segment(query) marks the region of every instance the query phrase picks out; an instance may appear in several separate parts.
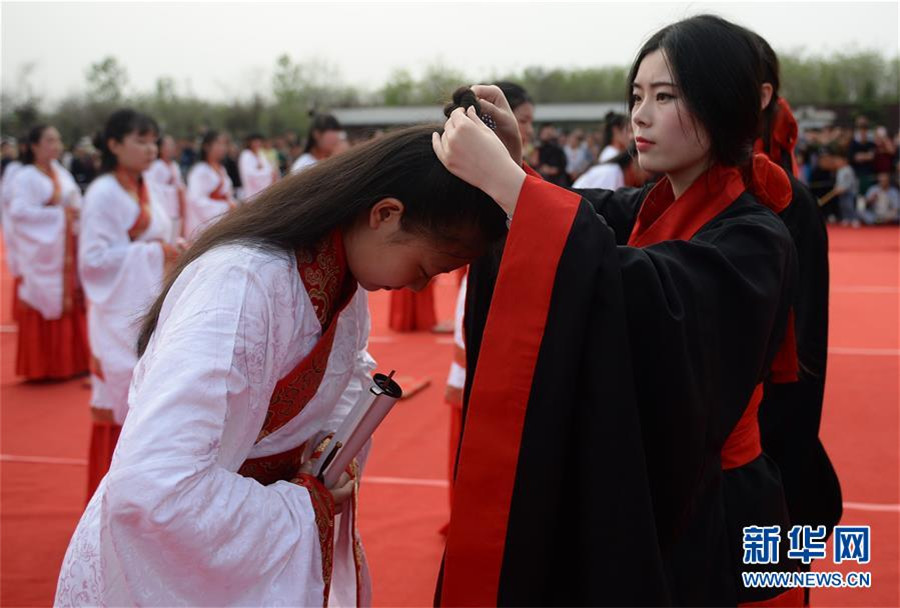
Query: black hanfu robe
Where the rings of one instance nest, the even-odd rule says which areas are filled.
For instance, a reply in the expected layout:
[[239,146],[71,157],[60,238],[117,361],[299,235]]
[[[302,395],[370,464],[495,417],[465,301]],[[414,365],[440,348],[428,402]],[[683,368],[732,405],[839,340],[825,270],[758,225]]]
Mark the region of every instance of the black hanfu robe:
[[[436,598],[443,605],[728,605],[771,598],[784,590],[755,591],[742,588],[740,570],[794,570],[782,541],[780,565],[742,566],[741,529],[749,525],[789,525],[778,470],[760,449],[755,410],[789,330],[796,266],[795,250],[783,221],[744,188],[738,171],[714,166],[673,203],[667,179],[652,188],[569,192],[530,175],[525,179],[502,255],[479,260],[471,269],[466,317],[467,379],[464,430],[458,457],[448,541]],[[780,211],[790,197],[785,174],[768,161],[754,172],[754,184],[764,202]]]
[[780,97],[768,137],[757,140],[756,149],[762,150],[789,174],[792,194],[791,204],[779,214],[790,232],[798,253],[798,279],[794,303],[797,350],[799,369],[797,381],[785,383],[767,382],[760,410],[761,439],[764,450],[776,463],[780,470],[792,525],[826,526],[830,532],[842,516],[842,493],[836,473],[819,437],[825,387],[828,335],[829,279],[828,236],[817,199],[807,186],[797,180],[794,147],[797,137],[797,123],[786,101]]

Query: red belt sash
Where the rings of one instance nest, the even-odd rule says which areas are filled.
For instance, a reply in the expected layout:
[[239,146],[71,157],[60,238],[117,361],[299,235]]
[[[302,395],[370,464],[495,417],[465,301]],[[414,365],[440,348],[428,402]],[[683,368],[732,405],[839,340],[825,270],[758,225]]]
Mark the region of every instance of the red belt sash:
[[228,194],[225,191],[225,180],[223,174],[223,170],[220,166],[209,164],[217,174],[219,180],[215,188],[208,197],[214,200],[219,200],[225,202],[230,202]]
[[[297,364],[294,369],[277,383],[271,397],[265,420],[257,438],[257,442],[281,428],[302,411],[316,393],[322,381],[333,344],[339,316],[355,294],[357,283],[347,269],[340,231],[336,230],[321,241],[316,247],[298,250],[296,254],[298,271],[323,329],[322,335],[312,351]],[[295,477],[303,456],[303,445],[286,452],[247,460],[238,471],[242,475],[253,478],[265,485]]]
[[752,394],[750,401],[737,424],[728,437],[721,451],[721,459],[722,469],[726,470],[740,467],[756,459],[762,452],[758,419],[758,411],[763,395],[763,384],[758,384]]

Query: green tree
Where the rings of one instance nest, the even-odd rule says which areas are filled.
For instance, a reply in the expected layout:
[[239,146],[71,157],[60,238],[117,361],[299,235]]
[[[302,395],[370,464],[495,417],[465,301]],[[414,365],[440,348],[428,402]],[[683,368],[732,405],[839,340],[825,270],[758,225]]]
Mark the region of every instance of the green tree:
[[422,77],[419,81],[414,103],[424,105],[446,103],[451,97],[453,92],[462,85],[471,84],[473,81],[460,71],[446,66],[443,62],[439,61],[428,65],[425,69]]
[[391,74],[387,82],[379,92],[380,101],[385,105],[390,106],[396,106],[413,105],[418,101],[417,83],[409,71],[405,69],[396,69]]
[[37,65],[34,61],[22,65],[16,77],[16,85],[11,92],[4,90],[0,96],[0,131],[5,135],[11,134],[19,137],[24,135],[25,131],[45,117],[41,110],[42,98],[35,92],[32,82],[32,78]]
[[114,57],[108,56],[100,61],[92,64],[86,71],[86,78],[88,86],[88,98],[94,101],[107,104],[115,104],[121,102],[124,96],[124,90],[128,80],[127,71]]

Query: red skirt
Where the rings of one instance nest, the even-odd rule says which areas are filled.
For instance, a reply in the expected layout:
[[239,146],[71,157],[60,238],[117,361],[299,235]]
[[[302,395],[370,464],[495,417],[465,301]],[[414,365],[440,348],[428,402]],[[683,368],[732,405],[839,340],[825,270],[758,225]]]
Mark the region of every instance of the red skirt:
[[88,372],[90,356],[86,320],[86,312],[83,298],[75,297],[73,301],[72,310],[57,320],[47,320],[36,310],[23,301],[19,302],[18,343],[16,373],[28,380],[49,379],[65,379]]
[[391,292],[389,327],[393,330],[400,332],[423,331],[429,331],[437,324],[434,301],[433,287],[430,283],[418,293],[408,289],[404,289]]
[[19,323],[21,316],[21,311],[22,303],[18,295],[19,286],[22,284],[22,277],[16,277],[13,279],[12,298],[12,305],[11,309],[12,313],[12,318],[14,322]]
[[99,421],[94,417],[89,452],[87,495],[87,501],[89,502],[104,476],[108,472],[112,458],[122,427],[113,422],[105,421]]

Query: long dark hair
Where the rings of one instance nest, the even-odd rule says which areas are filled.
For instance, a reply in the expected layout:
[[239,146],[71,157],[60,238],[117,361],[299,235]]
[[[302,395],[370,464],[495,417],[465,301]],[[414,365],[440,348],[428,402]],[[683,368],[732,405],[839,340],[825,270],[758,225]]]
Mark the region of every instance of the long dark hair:
[[112,139],[119,142],[123,141],[126,136],[132,133],[139,135],[145,135],[151,133],[159,137],[159,128],[156,122],[149,116],[129,108],[123,108],[112,113],[107,120],[103,130],[95,137],[94,145],[101,153],[101,172],[109,172],[115,170],[118,164],[118,159],[108,147],[108,140]]
[[687,108],[709,135],[711,159],[726,166],[746,166],[750,159],[753,142],[757,136],[760,120],[760,85],[761,63],[758,50],[748,30],[713,15],[699,15],[672,24],[655,33],[640,50],[628,76],[628,108],[633,110],[634,100],[631,91],[641,62],[650,53],[661,50],[679,89],[679,95],[685,101]]
[[40,141],[45,131],[51,127],[51,125],[45,124],[39,124],[32,127],[28,132],[25,138],[26,145],[21,160],[23,165],[33,164],[35,161],[34,153],[32,149],[32,145],[37,145]]
[[627,120],[627,117],[623,114],[610,111],[604,117],[603,145],[607,146],[611,145],[613,137],[613,132],[615,128],[625,128]]
[[316,132],[322,132],[331,130],[338,131],[342,128],[338,120],[332,114],[314,114],[310,130],[304,150],[304,153],[309,153],[318,143],[316,136]]
[[138,355],[143,353],[155,328],[167,293],[186,266],[214,247],[239,242],[274,251],[289,251],[314,244],[332,229],[349,227],[366,211],[384,198],[395,197],[405,205],[400,224],[404,231],[428,237],[445,244],[467,244],[479,252],[506,232],[505,215],[486,194],[451,174],[438,160],[432,148],[432,132],[442,132],[442,125],[423,125],[389,133],[319,163],[302,172],[290,175],[257,195],[252,204],[244,205],[229,213],[203,233],[166,276],[161,293],[144,317],[137,344]]

